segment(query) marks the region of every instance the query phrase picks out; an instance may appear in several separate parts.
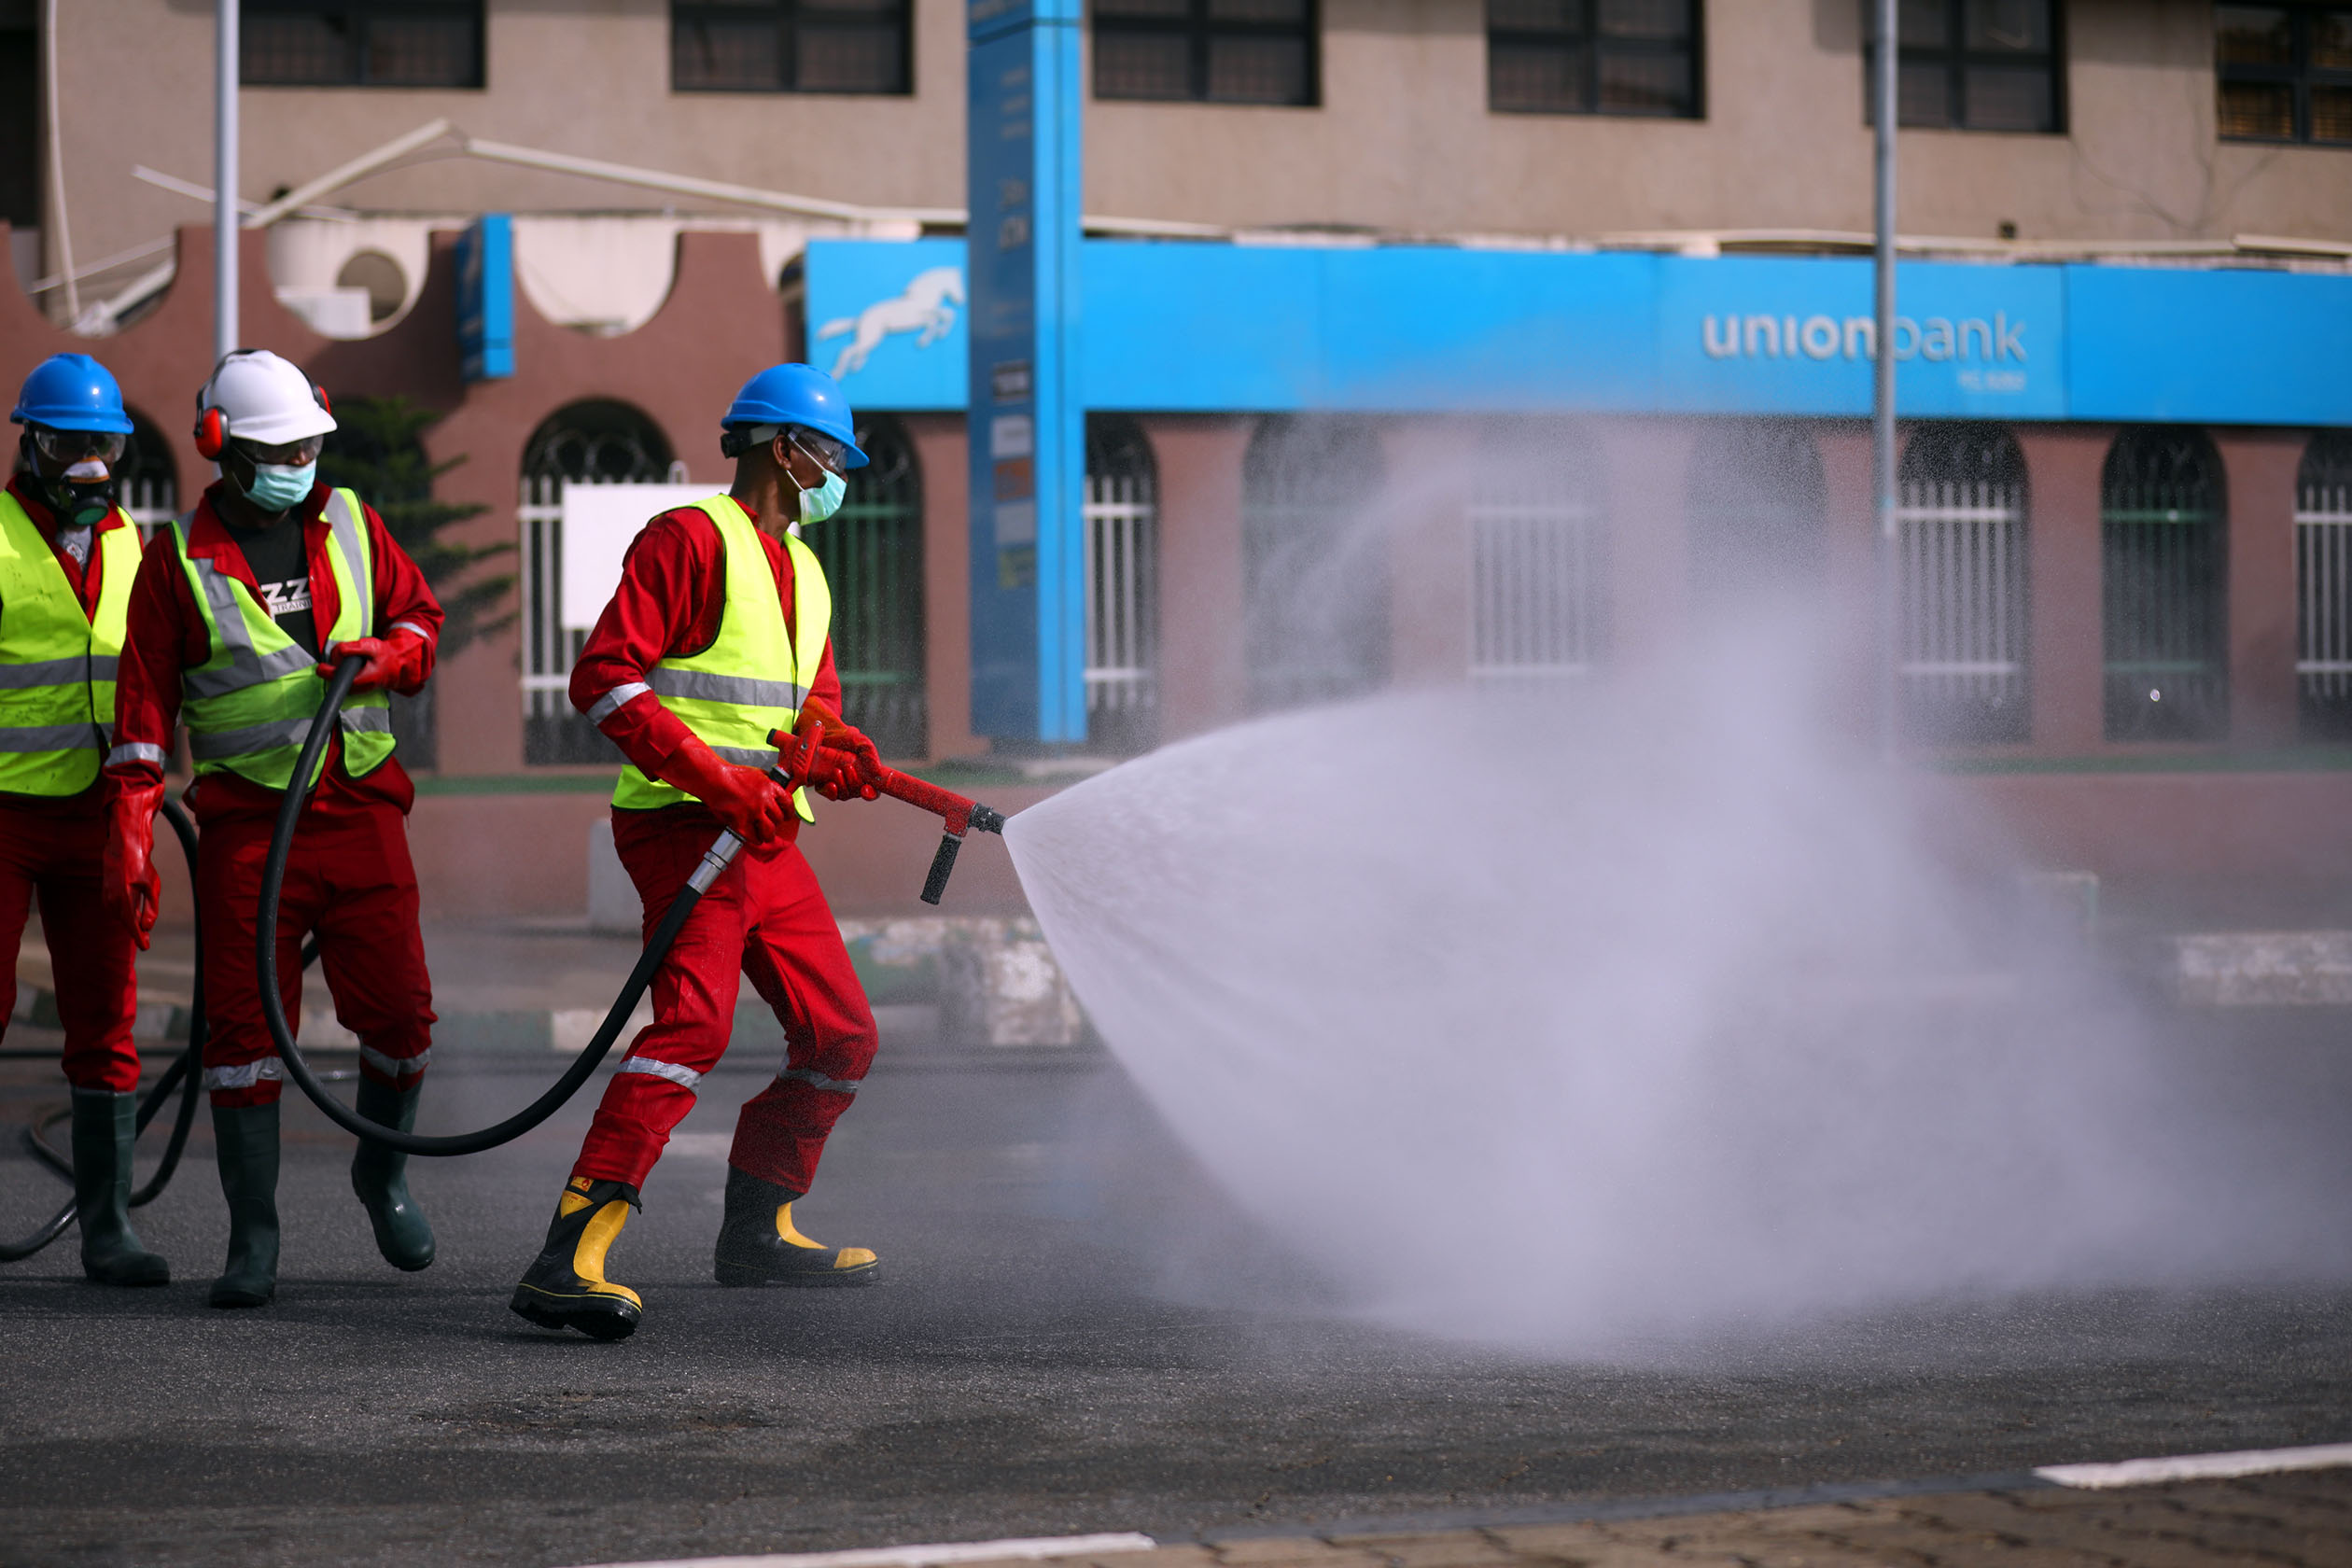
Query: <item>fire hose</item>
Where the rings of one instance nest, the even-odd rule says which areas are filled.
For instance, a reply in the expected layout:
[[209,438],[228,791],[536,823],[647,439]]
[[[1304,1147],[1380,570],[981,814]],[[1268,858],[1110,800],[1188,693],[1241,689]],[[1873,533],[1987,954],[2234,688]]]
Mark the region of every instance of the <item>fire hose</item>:
[[[202,1054],[207,1034],[203,1007],[201,919],[197,928],[196,973],[191,999],[189,1043],[143,1098],[135,1114],[135,1135],[143,1133],[176,1085],[181,1091],[181,1100],[159,1167],[148,1182],[128,1198],[130,1208],[147,1206],[165,1189],[175,1174],[191,1127],[198,1097]],[[35,1254],[62,1236],[75,1223],[75,1204],[70,1201],[37,1230],[13,1241],[0,1242],[0,1262],[16,1262]],[[24,1128],[22,1137],[28,1152],[70,1181],[74,1178],[71,1162],[42,1141],[41,1131],[65,1113],[58,1111]],[[166,799],[159,809],[179,841],[194,885],[198,835],[182,806]],[[303,953],[305,967],[316,958],[315,942]]]
[[[361,1116],[332,1096],[303,1057],[286,1015],[279,989],[276,941],[283,883],[296,830],[344,701],[364,661],[350,658],[337,665],[277,813],[259,895],[256,956],[262,1010],[286,1074],[337,1126],[360,1138],[412,1155],[450,1156],[478,1153],[508,1142],[539,1126],[571,1098],[608,1055],[694,906],[744,847],[743,838],[723,830],[656,925],[609,1012],[570,1065],[538,1099],[498,1123],[467,1133],[431,1136],[401,1131]],[[885,766],[864,781],[884,792],[942,817],[947,828],[921,894],[925,902],[937,903],[968,829],[1001,833],[1004,817],[988,807]],[[819,715],[806,711],[796,733],[772,732],[780,755],[766,773],[791,796],[819,768]]]

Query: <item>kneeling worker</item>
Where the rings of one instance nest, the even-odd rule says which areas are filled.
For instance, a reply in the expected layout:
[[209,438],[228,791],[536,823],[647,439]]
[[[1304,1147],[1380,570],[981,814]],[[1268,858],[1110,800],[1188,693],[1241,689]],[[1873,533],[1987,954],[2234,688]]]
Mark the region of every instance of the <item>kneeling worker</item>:
[[15,1000],[14,966],[32,899],[38,898],[63,1034],[63,1068],[72,1089],[72,1153],[82,1264],[89,1280],[116,1286],[168,1283],[167,1261],[145,1249],[127,1218],[139,1057],[132,1034],[136,1004],[133,932],[108,917],[102,873],[110,816],[97,780],[115,714],[115,671],[141,551],[139,535],[115,497],[119,468],[133,427],[113,375],[91,357],[63,353],[42,362],[26,380],[11,418],[23,427],[16,470],[0,497],[0,924],[10,965],[0,997],[0,1032]]
[[[276,1208],[282,1072],[262,1012],[254,951],[261,875],[277,812],[335,663],[365,660],[290,849],[277,934],[283,1007],[299,1018],[301,941],[314,931],[338,1017],[361,1041],[358,1113],[385,1125],[413,1128],[434,1021],[404,820],[414,789],[394,756],[387,691],[414,693],[428,678],[443,613],[416,566],[356,494],[315,483],[324,435],[337,427],[323,395],[295,365],[267,351],[238,351],[223,360],[199,396],[198,447],[222,475],[147,551],[134,588],[118,688],[119,719],[106,777],[119,813],[108,860],[108,887],[125,923],[143,933],[155,919],[149,819],[176,723],[185,721],[197,778],[189,794],[202,829],[196,888],[204,920],[204,982],[210,1035],[204,1066],[231,1224],[227,1267],[209,1294],[214,1307],[262,1306],[274,1296],[279,1247]],[[350,1171],[385,1259],[407,1271],[433,1261],[435,1236],[406,1188],[405,1156],[363,1141]]]
[[604,1278],[605,1258],[668,1137],[727,1048],[742,974],[748,974],[786,1031],[788,1057],[775,1080],[743,1107],[731,1151],[714,1273],[721,1284],[852,1284],[872,1280],[877,1258],[865,1248],[827,1249],[796,1230],[791,1209],[809,1189],[827,1135],[860,1086],[877,1044],[874,1018],[827,903],[793,839],[809,812],[763,773],[777,757],[768,732],[792,726],[805,703],[824,714],[831,796],[872,795],[865,770],[880,764],[870,739],[837,720],[840,686],[829,644],[830,595],[818,559],[788,527],[828,518],[843,499],[846,469],[864,465],[847,400],[832,378],[803,364],[775,366],[748,382],[723,417],[721,451],[737,461],[731,492],[653,518],[628,549],[618,591],[599,619],[571,676],[570,696],[628,759],[612,802],[616,849],[641,895],[647,931],[659,922],[723,827],[748,844],[693,909],[651,985],[654,1021],[637,1035],[604,1096],[539,1254],[516,1288],[511,1309],[534,1323],[614,1340],[632,1333],[642,1313],[637,1295]]

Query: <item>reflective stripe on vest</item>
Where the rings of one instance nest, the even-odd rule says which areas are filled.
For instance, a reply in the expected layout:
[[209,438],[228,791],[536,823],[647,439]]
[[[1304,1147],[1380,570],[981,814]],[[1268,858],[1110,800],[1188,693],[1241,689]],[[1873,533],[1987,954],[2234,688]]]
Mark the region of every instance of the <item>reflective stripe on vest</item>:
[[128,603],[140,563],[141,539],[127,513],[117,510],[117,527],[92,531],[92,561],[100,574],[100,596],[95,618],[87,612],[49,542],[14,496],[0,491],[0,791],[54,797],[78,794],[93,783],[112,737],[118,658],[126,633]]
[[[325,693],[326,680],[316,673],[317,661],[287,634],[244,583],[221,571],[210,558],[190,558],[187,547],[192,511],[173,521],[175,546],[209,637],[210,653],[204,664],[183,671],[183,714],[197,774],[227,770],[270,789],[285,789]],[[335,621],[321,637],[322,650],[375,634],[371,551],[359,501],[353,491],[332,490],[323,513],[330,527],[328,555],[339,600]],[[393,751],[388,693],[380,691],[348,696],[339,716],[346,771],[356,778],[372,771]],[[312,783],[325,771],[323,753]]]
[[[793,567],[796,639],[787,625],[776,581],[755,526],[735,500],[720,495],[696,503],[720,534],[726,595],[717,636],[710,647],[696,654],[660,660],[645,677],[657,700],[725,762],[763,768],[774,764],[777,753],[765,740],[769,730],[791,728],[821,664],[831,617],[832,599],[820,564],[804,543],[788,533],[781,540]],[[632,765],[623,768],[612,802],[623,808],[648,809],[681,803],[691,797]],[[795,792],[794,806],[804,820],[815,819],[804,791]]]

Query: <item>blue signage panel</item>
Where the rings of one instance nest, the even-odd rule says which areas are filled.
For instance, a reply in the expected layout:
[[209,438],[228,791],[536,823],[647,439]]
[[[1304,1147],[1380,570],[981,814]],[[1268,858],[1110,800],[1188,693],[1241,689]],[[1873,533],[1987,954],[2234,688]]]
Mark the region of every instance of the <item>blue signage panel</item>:
[[804,272],[809,360],[842,383],[854,407],[898,410],[961,410],[965,407],[968,354],[966,247],[962,239],[934,238],[900,243],[812,239],[807,248]]
[[514,291],[511,217],[505,214],[484,214],[460,233],[456,249],[458,287],[458,330],[462,377],[469,383],[511,377],[514,373]]
[[2063,268],[2067,290],[2072,418],[2093,420],[2337,426],[2352,425],[2352,278],[2246,270],[2185,271],[2177,269],[2073,265]]
[[971,0],[968,12],[968,419],[971,480],[972,721],[974,732],[993,737],[1050,742],[1083,741],[1086,728],[1084,674],[1084,408],[1078,386],[1080,137],[1079,0]]
[[[1141,412],[1599,412],[1864,417],[1869,410],[1872,339],[1869,265],[1863,259],[1498,252],[1432,247],[1295,248],[1098,239],[1085,245],[1085,336],[1078,380],[1085,407]],[[2352,426],[2352,277],[2248,271],[1908,262],[1897,273],[1898,408],[1904,416]],[[949,323],[929,350],[903,298],[917,276],[947,281],[960,241],[812,243],[808,271],[812,322],[891,306],[881,344],[846,384],[861,404],[913,409],[965,407],[963,366],[941,353],[960,324]],[[836,342],[864,341],[846,326]]]

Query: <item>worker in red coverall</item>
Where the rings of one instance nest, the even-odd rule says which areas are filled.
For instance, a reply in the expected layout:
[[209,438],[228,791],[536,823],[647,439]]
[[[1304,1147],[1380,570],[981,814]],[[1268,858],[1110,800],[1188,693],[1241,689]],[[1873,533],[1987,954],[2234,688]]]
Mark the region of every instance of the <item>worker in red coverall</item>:
[[[186,723],[197,778],[188,793],[202,829],[196,890],[203,922],[203,973],[209,1036],[203,1066],[231,1225],[227,1265],[208,1298],[215,1307],[263,1306],[274,1296],[279,1246],[276,1200],[282,1070],[262,1013],[255,953],[260,880],[276,815],[335,664],[365,660],[295,835],[283,885],[277,959],[286,1015],[299,1019],[302,940],[315,931],[338,1018],[360,1039],[359,1115],[406,1130],[413,1126],[434,1019],[404,823],[414,788],[393,754],[387,692],[415,693],[429,676],[443,613],[414,563],[357,496],[315,482],[324,436],[336,427],[323,395],[296,366],[267,351],[240,351],[224,359],[200,395],[197,445],[221,470],[197,506],[154,538],[138,574],[119,671],[117,728],[105,777],[117,814],[107,861],[107,892],[143,945],[156,915],[150,820],[176,725]],[[424,1269],[434,1259],[434,1233],[406,1188],[405,1156],[363,1141],[351,1174],[385,1259],[404,1270]]]
[[819,564],[790,527],[821,522],[841,504],[847,469],[863,465],[847,402],[833,379],[805,365],[778,365],[752,378],[723,416],[721,448],[738,465],[731,492],[653,518],[626,553],[621,581],[573,669],[569,695],[627,758],[613,809],[615,848],[641,895],[646,931],[657,925],[724,829],[748,846],[707,889],[651,983],[654,1021],[638,1034],[606,1091],[539,1254],[516,1288],[511,1309],[536,1323],[614,1340],[631,1334],[643,1313],[638,1295],[604,1278],[605,1258],[668,1137],[727,1048],[743,974],[782,1023],[789,1049],[778,1076],[743,1108],[733,1143],[713,1269],[721,1284],[860,1284],[875,1279],[878,1260],[866,1248],[827,1248],[798,1232],[791,1211],[810,1187],[828,1132],[856,1094],[876,1048],[875,1024],[832,913],[795,839],[805,811],[763,772],[777,758],[765,736],[809,708],[825,721],[819,777],[832,798],[871,797],[879,760],[870,740],[837,718],[840,689],[828,637],[830,599]]
[[126,442],[133,428],[113,375],[88,355],[57,354],[28,375],[10,418],[22,427],[15,469],[0,497],[0,936],[9,965],[0,987],[0,1032],[16,1001],[15,963],[31,903],[37,896],[64,1036],[62,1066],[72,1089],[72,1166],[84,1275],[99,1284],[135,1286],[168,1283],[167,1260],[145,1249],[127,1218],[140,1059],[132,1033],[137,1001],[133,935],[107,917],[101,871],[110,819],[98,782],[114,713],[115,667],[142,545],[115,495]]

